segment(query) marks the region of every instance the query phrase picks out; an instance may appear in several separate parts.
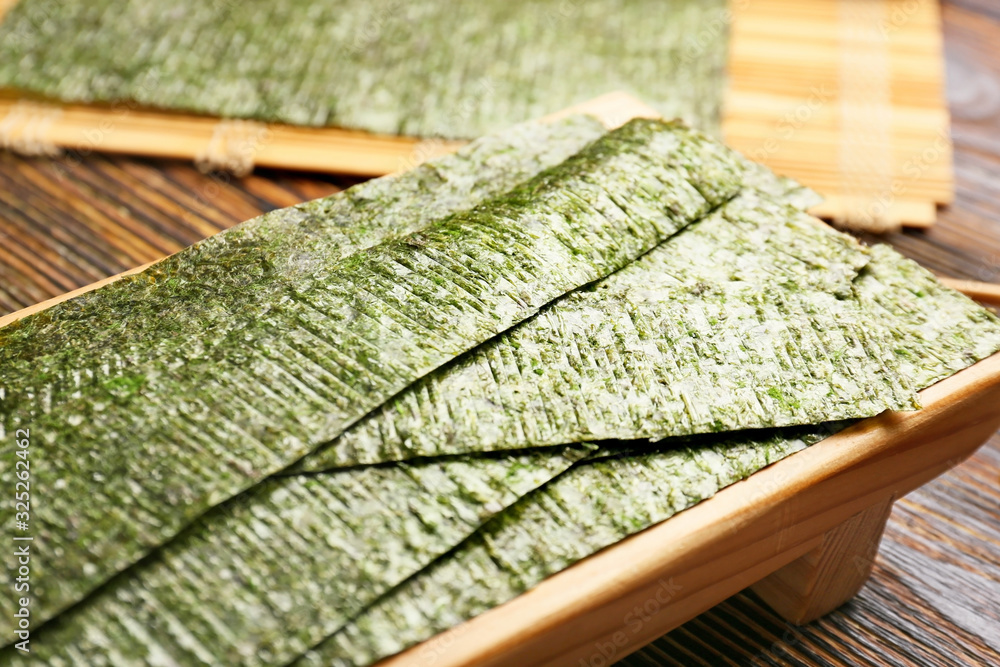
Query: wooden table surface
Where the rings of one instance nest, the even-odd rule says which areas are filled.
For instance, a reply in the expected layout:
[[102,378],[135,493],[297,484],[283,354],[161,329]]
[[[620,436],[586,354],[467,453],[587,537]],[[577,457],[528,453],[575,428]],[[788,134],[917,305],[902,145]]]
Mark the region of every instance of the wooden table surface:
[[[622,665],[786,665],[790,664],[935,665],[1000,665],[1000,436],[996,436],[968,462],[896,503],[870,582],[854,601],[817,622],[801,627],[788,626],[750,593],[739,594],[624,660]],[[186,163],[105,156],[87,152],[52,158],[23,158],[0,152],[0,315],[153,260],[264,211],[327,195],[353,183],[346,179],[262,171],[243,179],[203,175]],[[957,0],[944,6],[949,95],[956,152],[957,199],[931,231],[898,233],[882,238],[931,269],[952,276],[1000,283],[1000,6],[992,0]]]

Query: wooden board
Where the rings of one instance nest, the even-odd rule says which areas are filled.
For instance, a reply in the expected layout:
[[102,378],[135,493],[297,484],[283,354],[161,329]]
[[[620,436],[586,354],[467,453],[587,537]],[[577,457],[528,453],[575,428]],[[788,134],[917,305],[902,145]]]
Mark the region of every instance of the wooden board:
[[947,286],[955,290],[960,291],[981,302],[995,306],[1000,306],[1000,284],[983,282],[979,281],[955,279],[946,277],[939,277],[940,281]]
[[723,132],[727,143],[756,160],[821,192],[828,200],[812,212],[856,228],[874,231],[904,223],[923,227],[935,222],[937,204],[949,204],[954,197],[949,119],[944,92],[944,66],[940,9],[937,0],[733,0],[728,90],[723,114]]
[[[806,4],[791,0],[731,0],[730,84],[725,97],[723,132],[729,144],[780,172],[798,179],[827,196],[827,201],[812,212],[857,228],[880,229],[900,224],[924,226],[934,223],[936,204],[950,202],[954,192],[947,109],[944,102],[940,18],[936,0],[812,0]],[[201,167],[245,174],[255,165],[292,169],[373,176],[399,171],[457,147],[461,142],[389,136],[331,128],[316,129],[162,112],[123,103],[112,107],[57,104],[27,100],[8,90],[0,93],[0,146],[27,154],[53,153],[61,149],[128,153],[195,160]],[[0,17],[16,1],[0,0]]]
[[[1000,426],[1000,353],[920,393],[926,408],[916,412],[885,414],[865,421],[763,470],[698,505],[576,564],[516,599],[384,662],[384,666],[559,665],[604,664],[622,657],[749,585],[790,622],[803,622],[831,610],[853,595],[867,578],[891,502],[962,461]],[[656,115],[653,110],[617,94],[559,113],[585,112],[598,116],[610,128],[633,117]],[[145,268],[140,267],[0,318],[0,326]],[[637,626],[635,608],[643,620]]]

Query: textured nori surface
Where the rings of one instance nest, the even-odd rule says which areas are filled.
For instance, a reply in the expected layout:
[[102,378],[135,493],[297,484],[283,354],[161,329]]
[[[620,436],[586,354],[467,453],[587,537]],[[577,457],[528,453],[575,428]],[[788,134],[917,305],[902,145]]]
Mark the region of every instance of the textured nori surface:
[[[338,240],[317,238],[289,281],[274,277],[270,243],[281,246],[280,234],[252,234],[253,229],[228,236],[233,244],[251,236],[265,284],[277,279],[281,287],[268,289],[266,306],[220,318],[224,323],[241,317],[241,326],[208,328],[109,378],[97,363],[36,354],[28,366],[17,360],[4,364],[3,416],[6,432],[30,425],[35,447],[33,482],[51,492],[32,514],[36,525],[33,564],[39,583],[33,590],[35,619],[47,619],[168,539],[198,515],[295,461],[425,374],[528,317],[554,298],[617,270],[738,192],[742,166],[732,151],[678,124],[640,119],[607,134],[578,153],[500,196],[393,240],[343,256]],[[54,404],[52,378],[73,380],[68,400]],[[0,596],[6,629],[14,607],[12,589]],[[145,279],[142,274],[128,285],[104,287],[111,300]],[[200,292],[178,281],[182,299],[197,302]],[[232,258],[250,266],[255,266],[237,251]],[[0,507],[9,511],[13,498],[4,498]],[[14,439],[3,438],[6,453]]]
[[[0,362],[4,369],[4,389],[10,402],[14,392],[33,391],[42,396],[49,409],[91,384],[124,374],[129,368],[181,346],[191,337],[220,336],[249,326],[275,306],[289,288],[328,264],[378,244],[424,228],[433,221],[478,204],[563,161],[606,132],[593,117],[574,116],[551,123],[528,123],[482,138],[455,153],[423,164],[403,174],[371,180],[329,197],[270,212],[200,242],[135,275],[50,308],[0,329]],[[43,393],[37,385],[42,379],[47,383]]]
[[895,342],[894,349],[901,373],[910,378],[916,387],[926,387],[1000,350],[1000,323],[995,315],[963,295],[941,284],[934,275],[911,260],[905,258],[889,246],[880,244],[871,247],[873,260],[859,275],[856,285],[873,320],[888,330]]
[[[395,589],[304,658],[302,664],[363,665],[398,652],[512,598],[573,563],[703,500],[726,486],[828,435],[831,427],[817,426],[752,433],[745,437],[730,434],[702,439],[663,441],[649,453],[597,460],[574,468],[503,511],[459,547]],[[873,259],[856,281],[856,288],[874,326],[882,325],[895,341],[895,353],[904,363],[903,370],[916,387],[925,387],[1000,350],[1000,319],[964,296],[939,284],[934,276],[887,246],[872,247]]]
[[[294,476],[268,482],[214,511],[157,554],[63,617],[39,635],[40,652],[52,664],[123,664],[156,656],[178,660],[254,664],[284,661],[342,622],[382,591],[449,547],[448,537],[422,541],[412,554],[414,527],[429,524],[427,511],[409,510],[426,518],[418,523],[392,519],[393,512],[377,515],[378,529],[354,523],[347,532],[306,533],[289,517],[321,515],[307,525],[330,525],[322,518],[331,494],[364,507],[370,495],[353,491],[352,475],[396,475],[394,466],[357,469],[308,477]],[[791,431],[754,433],[751,439],[729,436],[666,441],[645,448],[633,443],[613,443],[603,452],[624,451],[629,455],[583,464],[537,494],[543,500],[509,517],[500,536],[519,544],[542,528],[553,535],[517,556],[534,568],[517,575],[528,580],[556,570],[621,537],[667,517],[762,467],[821,438],[826,429],[807,428]],[[412,626],[415,610],[404,606],[407,621],[397,628],[385,628],[380,613],[393,614],[383,602],[344,634],[334,635],[342,650],[373,659],[366,651],[386,650],[384,629],[408,642],[421,626]],[[446,503],[454,494],[447,481],[457,475],[434,470],[447,464],[427,462],[401,468],[418,470],[437,481],[430,485],[383,484],[381,496],[403,508],[431,502]],[[484,600],[479,612],[490,606],[490,595],[517,590],[520,580],[470,581],[467,577],[485,564],[474,560],[444,567],[442,577],[463,594]],[[532,475],[528,488],[557,472],[560,465],[540,456],[515,472]],[[168,611],[190,617],[183,638],[170,626]],[[902,316],[894,328],[902,339],[918,322]],[[949,308],[974,316],[976,311],[959,297]],[[141,600],[137,619],[122,617],[124,607]],[[538,526],[540,512],[567,525]],[[580,510],[566,499],[595,494]],[[988,318],[979,320],[981,335],[990,333]],[[343,591],[349,589],[359,600],[345,602]],[[259,537],[267,546],[258,548],[246,536]],[[354,645],[375,640],[384,648]],[[609,514],[617,523],[611,527],[601,514]],[[998,330],[993,326],[994,344],[1000,346]],[[183,568],[164,565],[167,561],[185,564]],[[565,518],[569,516],[584,517],[579,524]],[[945,291],[936,297],[943,303],[949,296]],[[421,605],[422,590],[413,597]],[[283,575],[291,562],[292,574]],[[878,274],[892,275],[885,267]]]
[[712,215],[690,226],[627,267],[587,289],[574,292],[551,304],[536,316],[418,382],[363,419],[327,447],[304,458],[296,468],[315,470],[400,459],[596,440],[661,438],[698,433],[799,425],[870,416],[886,411],[918,408],[910,384],[897,373],[895,357],[882,329],[871,327],[852,288],[852,280],[869,259],[861,244],[787,205],[747,190]]
[[500,456],[398,464],[268,480],[206,514],[154,555],[106,585],[31,637],[33,660],[53,666],[66,664],[117,667],[133,664],[283,665],[334,631],[375,598],[466,538],[484,521],[589,453],[588,447]]
[[[393,654],[513,598],[553,574],[579,560],[715,494],[719,490],[820,439],[816,426],[740,437],[701,436],[685,447],[672,441],[649,446],[650,452],[602,459],[576,467],[506,509],[456,549],[387,594],[353,621],[294,664],[333,666],[366,665]],[[426,654],[430,664],[436,647],[430,646]]]
[[562,109],[615,90],[628,90],[654,106],[665,118],[680,117],[705,130],[716,126],[722,99],[728,23],[725,0],[496,0],[460,3],[384,0],[300,0],[231,2],[188,0],[165,3],[153,0],[20,0],[0,26],[0,85],[64,100],[110,102],[133,100],[144,105],[216,115],[318,126],[329,125],[408,135],[471,138]]
[[[139,274],[56,306],[0,329],[0,427],[2,456],[13,456],[14,402],[35,402],[22,421],[40,436],[45,422],[29,415],[37,411],[51,412],[59,424],[63,403],[73,400],[99,405],[102,396],[125,393],[138,366],[197,341],[202,345],[251,328],[262,315],[273,309],[285,292],[325,262],[420,229],[439,218],[474,205],[556,165],[607,131],[594,118],[574,116],[548,124],[527,123],[478,140],[452,155],[441,157],[400,175],[371,180],[333,196],[265,214],[188,248]],[[157,545],[169,531],[154,516],[188,501],[191,489],[205,483],[197,476],[165,486],[168,499],[151,502],[149,511],[124,506],[134,490],[157,485],[159,475],[183,463],[168,451],[145,462],[142,446],[125,429],[93,444],[91,461],[74,459],[84,450],[57,445],[34,461],[33,473],[47,488],[46,503],[34,507],[41,531],[33,566],[39,575],[33,590],[35,619],[41,621],[82,596],[131,559],[119,553],[115,540],[124,539]],[[14,603],[11,592],[0,595],[1,627],[7,632]],[[0,507],[11,511],[13,497],[3,497]],[[60,451],[66,460],[54,461]]]

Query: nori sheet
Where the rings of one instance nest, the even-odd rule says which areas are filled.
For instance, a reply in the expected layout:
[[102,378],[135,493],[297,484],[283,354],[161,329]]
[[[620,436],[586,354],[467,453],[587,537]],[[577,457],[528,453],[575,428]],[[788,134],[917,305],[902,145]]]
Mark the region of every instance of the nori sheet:
[[[387,587],[421,566],[392,570],[386,578],[355,577],[358,564],[375,560],[376,573],[386,568],[386,554],[398,555],[395,541],[414,532],[402,524],[373,531],[354,525],[354,538],[365,541],[369,549],[348,549],[353,560],[345,561],[340,545],[351,537],[299,539],[297,527],[289,528],[286,513],[294,507],[306,515],[327,502],[326,491],[301,488],[303,477],[293,476],[267,482],[210,514],[164,548],[154,560],[139,565],[44,630],[38,638],[42,654],[55,665],[70,656],[89,664],[150,660],[150,656],[168,656],[173,660],[254,664],[287,660],[345,621],[366,602],[345,603],[342,580],[364,587],[364,600],[371,601]],[[738,452],[737,476],[720,479],[718,488],[803,445],[773,437],[751,444],[729,438],[725,456]],[[395,490],[387,496],[404,506],[427,501],[428,488],[387,485]],[[162,617],[178,608],[195,617],[182,641]],[[247,534],[260,521],[265,527],[266,546],[258,549],[241,538],[236,549],[223,536]],[[121,621],[123,604],[142,599],[141,622]],[[285,510],[275,511],[272,496],[286,497],[287,489],[297,489]],[[184,571],[204,574],[177,576],[177,568],[164,570],[165,558],[185,563]],[[685,454],[696,466],[707,467],[702,455],[696,447]],[[254,572],[253,580],[217,576],[217,572]],[[437,483],[433,493],[441,503],[448,499],[447,489]],[[286,563],[294,563],[292,579],[268,576],[288,570]],[[287,601],[281,608],[262,604],[274,596]],[[688,463],[679,464],[672,453],[668,463],[690,473]],[[451,546],[442,540],[433,542],[439,554]],[[648,472],[628,476],[651,484]],[[673,495],[672,502],[693,502],[691,497]],[[660,462],[643,458],[642,466],[655,468]],[[335,480],[334,473],[319,473],[318,479]],[[228,633],[218,634],[219,619],[223,620]],[[585,473],[581,484],[590,485],[595,479]],[[785,217],[797,218],[797,212],[784,208]],[[265,628],[250,633],[243,623]],[[554,474],[550,467],[539,472],[541,478]],[[703,488],[706,482],[692,478],[695,488]],[[814,234],[817,228],[811,222],[804,230]],[[341,472],[345,476],[357,474],[358,468]],[[335,582],[329,581],[332,570],[338,572]],[[348,489],[338,497],[354,497]],[[390,467],[360,470],[394,470]],[[779,282],[775,289],[788,289]],[[745,264],[743,276],[751,271]]]
[[905,258],[889,246],[881,244],[871,247],[873,261],[858,275],[857,287],[872,318],[889,331],[895,342],[895,352],[901,373],[912,379],[915,386],[926,387],[994,353],[1000,344],[1000,328],[997,317],[990,311],[979,306],[963,295],[941,284],[932,274],[915,262]]
[[[387,594],[339,632],[305,656],[299,663],[329,666],[365,665],[400,651],[509,600],[579,560],[711,496],[720,489],[827,436],[832,427],[824,426],[712,436],[699,440],[664,440],[650,452],[616,458],[605,458],[575,467],[501,512],[455,550]],[[1000,350],[1000,319],[956,291],[944,287],[928,272],[885,245],[872,248],[873,259],[856,281],[856,289],[866,307],[871,327],[881,326],[894,338],[896,355],[906,363],[904,370],[915,385],[923,388]]]
[[[50,664],[106,664],[146,662],[153,658],[254,663],[283,660],[315,638],[320,627],[328,628],[346,618],[337,593],[321,600],[315,592],[332,585],[323,572],[344,572],[332,559],[324,562],[325,546],[277,538],[293,548],[281,550],[271,540],[284,529],[291,509],[326,504],[314,487],[295,497],[281,510],[271,510],[270,497],[287,498],[285,488],[300,489],[304,481],[360,473],[351,470],[308,477],[295,476],[270,481],[210,514],[178,540],[43,631],[37,638]],[[680,450],[676,438],[637,454],[634,443],[624,446],[632,455],[585,463],[527,498],[544,498],[533,505],[526,499],[515,506],[529,508],[504,514],[461,548],[476,554],[457,565],[435,565],[425,572],[447,572],[440,576],[458,588],[471,609],[488,609],[495,594],[512,595],[549,573],[714,493],[718,489],[822,437],[823,429],[804,429],[754,433],[752,438],[692,439]],[[895,301],[887,291],[917,284],[916,292],[930,298],[887,315],[898,349],[913,352],[915,332],[926,327],[926,314],[943,307],[951,316],[951,328],[938,327],[939,336],[975,343],[974,351],[956,342],[946,355],[931,355],[920,369],[958,368],[1000,346],[1000,328],[992,317],[960,296],[935,285],[934,279],[911,263],[894,262],[890,249],[874,249],[879,265],[865,267],[856,288],[866,303]],[[384,601],[321,647],[322,662],[356,659],[362,662],[398,649],[431,627],[412,624],[423,612],[420,590],[400,613],[408,614],[406,623],[385,635],[386,623],[401,622]],[[507,563],[492,551],[474,550],[469,544],[491,549],[500,542],[482,537],[501,524],[504,544],[517,546],[554,526],[531,524],[530,518],[557,517],[556,532],[572,533],[578,542],[543,539],[544,551],[535,548],[513,553],[516,563]],[[594,513],[585,515],[598,522],[581,533],[581,524],[573,524],[579,497],[616,484],[630,487],[625,492],[596,493]],[[399,555],[381,535],[413,535],[395,524],[383,533],[354,528],[354,537],[372,544],[375,556]],[[271,617],[281,619],[266,627],[277,629],[240,644],[239,623],[258,624]],[[170,553],[191,575],[182,584],[158,564]],[[486,564],[481,557],[506,571],[496,581],[476,579]],[[425,488],[414,486],[412,499],[391,496],[409,508],[411,502],[433,502]],[[287,579],[271,582],[266,573],[287,570],[285,563],[304,554]],[[176,608],[201,619],[183,631],[176,621]],[[256,574],[255,580],[237,576],[234,583],[217,573],[235,569]],[[294,625],[294,633],[283,623],[301,613],[314,615]],[[260,550],[246,535],[262,538],[268,546]],[[271,599],[266,612],[251,613],[260,603]],[[353,553],[356,562],[368,562],[372,555]],[[435,483],[439,503],[450,497]],[[240,508],[237,519],[228,519],[231,505]],[[288,603],[287,596],[299,596],[300,605]],[[431,620],[448,625],[458,617]],[[385,590],[386,579],[370,590]],[[137,604],[143,621],[134,623]],[[422,573],[409,582],[424,582]],[[392,466],[362,470],[395,470]],[[826,277],[819,283],[835,287]]]
[[393,134],[471,138],[617,90],[633,92],[668,118],[680,117],[707,131],[717,127],[722,99],[729,16],[724,0],[590,0],[498,0],[463,3],[385,0],[205,2],[201,0],[20,0],[0,25],[0,85],[67,101],[124,102],[222,116],[316,126],[332,125]]
[[[190,337],[221,336],[251,325],[275,306],[287,290],[327,264],[383,242],[404,236],[452,213],[466,209],[503,192],[569,157],[606,132],[602,125],[588,116],[573,116],[550,123],[526,123],[480,139],[452,154],[427,162],[403,174],[371,180],[331,196],[268,213],[213,236],[175,254],[143,272],[55,306],[0,329],[0,357],[9,402],[14,392],[38,392],[49,409],[90,385],[124,374],[127,369],[180,346]],[[44,393],[36,391],[40,379],[47,383]]]
[[[33,482],[50,492],[34,512],[34,618],[46,620],[174,535],[198,515],[295,461],[425,374],[528,317],[554,298],[613,272],[736,194],[742,172],[741,159],[725,147],[679,124],[639,119],[603,136],[578,153],[502,195],[403,236],[345,256],[318,237],[293,282],[274,279],[268,243],[282,244],[275,234],[260,234],[250,247],[262,251],[263,280],[283,282],[242,326],[208,328],[111,377],[98,363],[35,355],[30,364],[4,363],[0,404],[6,434],[23,426],[33,429]],[[10,629],[16,594],[10,589],[0,595],[0,630]],[[53,402],[51,381],[57,375],[74,381],[67,401]],[[144,280],[142,274],[131,283],[104,287],[105,298],[134,293],[129,286]],[[181,283],[182,298],[190,302],[205,297]],[[12,511],[13,497],[0,500],[1,509]],[[13,438],[3,437],[3,454],[13,446]]]
[[706,219],[693,224],[632,264],[589,288],[571,293],[548,306],[538,315],[419,381],[353,426],[330,445],[304,458],[294,469],[317,470],[425,456],[448,455],[595,440],[662,438],[699,433],[808,424],[871,416],[888,409],[903,410],[918,408],[911,385],[899,374],[889,341],[880,329],[871,327],[852,288],[852,281],[868,260],[867,251],[857,242],[784,203],[747,189]]
[[[148,559],[112,581],[32,635],[32,663],[119,667],[131,664],[283,665],[337,629],[367,604],[463,540],[490,517],[588,454],[593,447],[579,447],[469,459],[460,458],[370,467],[312,475],[270,479],[206,514]],[[3,662],[18,653],[9,646]]]
[[[822,438],[814,427],[742,435],[694,437],[691,444],[678,446],[676,440],[650,446],[647,453],[605,458],[573,468],[500,513],[457,548],[388,593],[341,630],[292,665],[365,666],[422,641],[513,598],[575,562],[714,495],[717,491]],[[431,665],[436,647],[431,645],[422,657]]]

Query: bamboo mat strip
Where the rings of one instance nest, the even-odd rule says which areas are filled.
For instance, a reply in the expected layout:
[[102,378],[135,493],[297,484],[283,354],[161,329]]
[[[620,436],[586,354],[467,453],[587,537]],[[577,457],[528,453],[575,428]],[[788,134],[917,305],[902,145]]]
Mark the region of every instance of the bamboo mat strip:
[[[937,205],[951,202],[954,195],[949,119],[943,93],[944,73],[939,6],[935,0],[733,0],[728,85],[723,114],[723,133],[728,143],[757,160],[816,189],[827,198],[813,213],[861,229],[880,231],[902,224],[925,227],[935,222]],[[255,166],[375,176],[402,170],[456,148],[460,142],[381,135],[331,128],[316,129],[228,120],[150,110],[127,104],[110,106],[66,105],[24,100],[14,91],[0,92],[0,146],[22,153],[51,154],[63,147],[85,155],[95,151],[193,160],[202,168],[246,174]],[[17,0],[0,0],[1,16]]]
[[851,227],[880,232],[900,225],[927,226],[935,222],[937,205],[950,203],[954,197],[949,117],[945,100],[940,8],[936,0],[813,0],[805,3],[792,0],[733,0],[728,84],[722,126],[727,143],[778,172],[802,181],[827,197],[813,212]]
[[64,105],[20,99],[16,92],[0,92],[0,146],[18,153],[34,155],[67,149],[86,155],[95,152],[136,154],[154,157],[194,160],[206,168],[222,168],[245,173],[254,165],[308,171],[378,176],[408,168],[420,162],[456,149],[462,142],[431,139],[423,140],[332,128],[316,129],[274,124],[248,123],[241,125],[234,121],[221,121],[217,118],[169,113],[123,104],[112,107],[84,105]]

